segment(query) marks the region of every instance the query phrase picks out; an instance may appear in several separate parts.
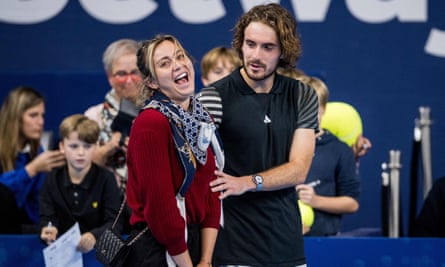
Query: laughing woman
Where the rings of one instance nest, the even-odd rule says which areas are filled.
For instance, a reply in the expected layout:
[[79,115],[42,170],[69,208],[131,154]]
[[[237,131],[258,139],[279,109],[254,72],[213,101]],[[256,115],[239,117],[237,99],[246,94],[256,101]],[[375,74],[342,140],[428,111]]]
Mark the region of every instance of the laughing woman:
[[190,267],[195,266],[206,267],[210,266],[220,220],[220,202],[217,194],[211,192],[209,184],[215,177],[216,164],[213,152],[206,140],[211,140],[214,127],[209,115],[193,96],[195,91],[195,76],[193,64],[190,57],[176,38],[170,35],[160,35],[144,43],[138,54],[138,66],[144,78],[144,86],[141,99],[145,106],[135,120],[130,134],[127,163],[129,174],[127,188],[127,200],[132,212],[130,223],[132,227],[130,239],[137,235],[144,227],[149,229],[133,245],[126,266],[171,266]]

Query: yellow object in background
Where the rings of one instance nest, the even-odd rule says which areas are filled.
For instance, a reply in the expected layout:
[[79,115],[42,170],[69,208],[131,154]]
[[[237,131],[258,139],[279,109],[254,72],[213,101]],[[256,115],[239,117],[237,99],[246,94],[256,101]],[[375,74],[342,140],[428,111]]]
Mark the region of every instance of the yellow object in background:
[[312,207],[298,200],[298,204],[301,216],[303,226],[311,227],[314,221],[314,212]]
[[321,124],[321,128],[329,130],[330,132],[342,141],[351,146],[356,142],[358,136],[362,134],[363,130],[362,121],[360,116],[356,109],[351,105],[344,102],[328,102],[326,108],[325,112],[322,118]]

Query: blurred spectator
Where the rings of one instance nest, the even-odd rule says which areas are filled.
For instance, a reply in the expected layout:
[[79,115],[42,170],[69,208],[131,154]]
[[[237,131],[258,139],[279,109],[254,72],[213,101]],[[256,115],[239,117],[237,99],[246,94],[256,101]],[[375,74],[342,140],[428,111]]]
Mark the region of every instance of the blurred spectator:
[[67,165],[50,172],[45,180],[39,195],[40,217],[40,238],[49,245],[60,235],[64,233],[78,221],[81,235],[78,245],[78,250],[84,253],[92,250],[98,238],[106,228],[110,228],[116,216],[120,206],[121,200],[118,188],[115,181],[114,176],[111,172],[93,163],[92,157],[97,145],[100,129],[96,122],[81,114],[77,114],[66,117],[61,123],[59,133],[60,138],[59,149],[66,157]]
[[[340,233],[342,215],[348,213],[354,213],[359,209],[360,181],[356,171],[356,167],[353,152],[345,143],[341,141],[326,129],[320,128],[320,132],[316,134],[316,145],[314,155],[310,169],[304,184],[297,185],[296,188],[300,201],[310,206],[314,209],[314,221],[308,232],[304,231],[307,236],[331,236]],[[321,79],[314,77],[308,77],[306,84],[313,88],[317,92],[319,104],[318,115],[318,120],[321,121],[325,111],[329,96],[329,92],[327,86]],[[320,183],[316,187],[308,184],[314,182]]]
[[305,72],[300,69],[296,68],[283,68],[281,67],[277,69],[277,73],[294,79],[299,80],[304,83],[307,83],[310,79],[310,77],[309,76],[305,74]]
[[233,49],[222,46],[218,46],[208,51],[203,57],[201,61],[201,78],[202,82],[205,87],[216,81],[221,79],[243,64],[237,52]]
[[[350,104],[342,102],[328,102],[325,108],[324,119],[320,122],[321,128],[327,129],[338,138],[349,145],[353,149],[357,165],[360,158],[366,154],[372,146],[371,141],[362,134],[363,130],[361,117],[357,110]],[[302,81],[304,83],[308,83],[312,78],[299,68],[278,68],[277,73]]]
[[64,155],[59,151],[43,151],[40,140],[44,127],[45,103],[43,96],[33,88],[20,86],[12,90],[4,101],[0,111],[0,213],[8,218],[0,220],[0,233],[7,233],[12,234],[37,232],[39,219],[38,204],[38,194],[44,180],[45,173],[65,164]]
[[136,109],[134,105],[139,95],[141,80],[141,75],[137,66],[137,61],[136,54],[141,45],[134,40],[128,39],[120,39],[110,44],[106,49],[103,55],[103,64],[111,88],[105,96],[104,102],[91,107],[86,110],[85,115],[94,120],[98,123],[101,130],[99,138],[99,145],[94,154],[93,161],[102,166],[106,166],[113,171],[116,177],[118,186],[124,190],[127,177],[127,173],[125,161],[126,157],[126,146],[128,142],[127,138],[131,121],[130,117],[129,123],[116,126],[115,119],[119,117],[122,105],[133,106],[129,109]]

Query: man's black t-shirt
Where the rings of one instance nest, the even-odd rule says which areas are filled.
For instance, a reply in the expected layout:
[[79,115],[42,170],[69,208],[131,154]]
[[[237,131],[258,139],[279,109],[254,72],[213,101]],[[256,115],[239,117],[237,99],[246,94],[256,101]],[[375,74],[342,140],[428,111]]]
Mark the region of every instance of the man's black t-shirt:
[[[276,75],[271,93],[263,94],[254,92],[242,78],[238,69],[228,76],[213,84],[214,88],[203,89],[198,97],[204,106],[208,106],[208,95],[212,96],[210,102],[215,105],[215,95],[220,97],[220,106],[214,106],[208,110],[216,117],[215,121],[218,125],[226,157],[225,172],[235,176],[251,175],[288,162],[290,150],[295,130],[299,128],[317,129],[318,100],[315,91],[296,80],[279,75]],[[215,251],[215,260],[218,264],[260,266],[295,266],[305,263],[301,223],[297,205],[297,194],[292,187],[275,191],[259,192],[248,192],[239,196],[231,196],[223,201],[225,226],[220,230]]]

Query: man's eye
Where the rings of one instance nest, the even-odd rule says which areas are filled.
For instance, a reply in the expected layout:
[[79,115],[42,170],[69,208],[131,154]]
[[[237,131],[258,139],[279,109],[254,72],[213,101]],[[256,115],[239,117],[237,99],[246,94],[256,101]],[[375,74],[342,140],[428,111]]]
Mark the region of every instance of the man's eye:
[[252,42],[246,42],[246,45],[249,47],[253,47],[256,45]]

